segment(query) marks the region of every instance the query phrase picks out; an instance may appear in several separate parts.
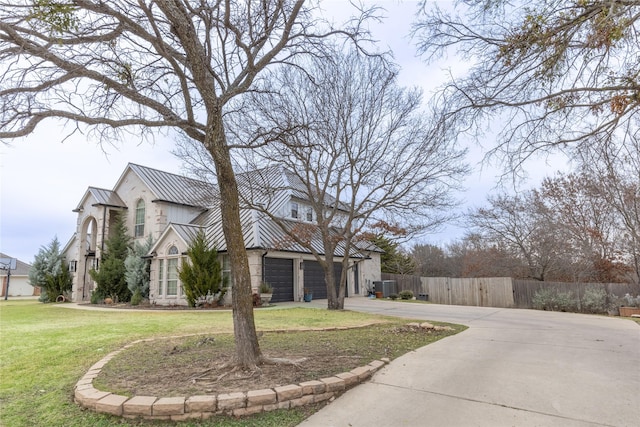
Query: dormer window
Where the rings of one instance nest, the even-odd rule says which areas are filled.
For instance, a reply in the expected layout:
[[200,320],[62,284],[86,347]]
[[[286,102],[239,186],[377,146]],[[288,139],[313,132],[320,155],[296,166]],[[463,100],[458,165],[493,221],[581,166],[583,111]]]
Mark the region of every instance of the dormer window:
[[298,218],[298,203],[294,202],[292,202],[291,205],[291,218]]
[[135,213],[135,218],[134,235],[137,239],[137,237],[144,237],[145,208],[145,203],[141,198],[137,203]]

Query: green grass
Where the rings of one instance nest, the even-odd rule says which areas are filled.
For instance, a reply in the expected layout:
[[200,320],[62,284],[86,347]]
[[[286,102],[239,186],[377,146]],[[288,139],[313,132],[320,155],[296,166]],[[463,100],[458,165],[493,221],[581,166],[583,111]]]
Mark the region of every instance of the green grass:
[[[140,421],[128,421],[83,410],[73,402],[73,386],[89,367],[108,353],[132,341],[143,338],[196,333],[232,333],[232,320],[230,311],[144,311],[116,310],[110,311],[76,310],[53,304],[42,304],[33,300],[0,301],[0,426],[14,427],[63,426],[67,427],[140,425]],[[258,330],[299,329],[314,327],[357,326],[384,321],[382,317],[353,312],[338,312],[325,310],[301,308],[281,309],[271,308],[256,311],[256,325]],[[293,426],[305,419],[313,408],[297,408],[296,410],[278,411],[238,420],[222,417],[200,422],[184,422],[180,426]],[[142,424],[155,426],[170,425],[156,422]]]

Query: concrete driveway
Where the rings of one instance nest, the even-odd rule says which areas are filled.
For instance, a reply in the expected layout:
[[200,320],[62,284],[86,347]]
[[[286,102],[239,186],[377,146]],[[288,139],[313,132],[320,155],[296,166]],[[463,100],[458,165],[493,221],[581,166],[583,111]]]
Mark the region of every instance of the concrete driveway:
[[397,303],[350,297],[345,304],[346,309],[419,319],[443,321],[469,325],[467,331],[440,341],[394,360],[368,382],[349,391],[302,423],[302,427],[357,426],[370,427],[385,426],[640,426],[640,325],[632,321],[598,316],[525,310]]

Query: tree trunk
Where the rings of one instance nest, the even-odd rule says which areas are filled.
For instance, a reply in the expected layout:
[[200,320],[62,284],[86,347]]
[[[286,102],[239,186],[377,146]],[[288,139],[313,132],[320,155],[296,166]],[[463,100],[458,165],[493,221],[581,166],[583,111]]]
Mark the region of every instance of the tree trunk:
[[325,245],[325,264],[321,263],[325,273],[325,282],[327,287],[328,309],[331,310],[344,310],[344,294],[343,283],[340,283],[340,291],[336,291],[336,281],[333,258],[332,253],[334,253],[335,247]]
[[220,194],[220,205],[223,229],[232,271],[232,304],[236,353],[233,361],[236,366],[252,368],[258,365],[262,359],[255,328],[252,297],[251,280],[247,254],[242,233],[240,214],[238,187],[231,161],[229,149],[226,143],[221,113],[211,119],[206,146],[213,158],[216,169]]

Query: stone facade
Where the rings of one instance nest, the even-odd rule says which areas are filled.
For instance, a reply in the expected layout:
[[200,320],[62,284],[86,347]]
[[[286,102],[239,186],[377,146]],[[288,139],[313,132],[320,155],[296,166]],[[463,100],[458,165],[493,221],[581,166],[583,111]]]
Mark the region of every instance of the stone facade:
[[[151,236],[154,243],[148,255],[150,260],[150,302],[160,305],[187,305],[180,281],[175,279],[176,271],[185,258],[185,254],[193,237],[201,230],[216,244],[221,254],[221,262],[225,264],[225,247],[219,210],[211,200],[205,200],[205,194],[210,196],[216,190],[209,184],[137,165],[129,164],[112,190],[89,187],[74,211],[77,215],[76,232],[65,247],[63,251],[73,277],[72,299],[77,302],[90,301],[95,285],[89,274],[92,269],[97,269],[116,215],[125,215],[127,229],[136,242],[143,243]],[[284,258],[293,260],[293,276],[289,294],[293,296],[291,300],[301,300],[305,284],[301,272],[303,262],[316,260],[310,252],[298,247],[281,249],[283,237],[276,234],[277,227],[258,226],[269,219],[260,217],[256,212],[247,209],[242,212],[243,231],[248,250],[253,289],[257,290],[263,280],[265,269],[263,262],[266,253],[271,258]],[[364,257],[349,259],[349,264],[358,263],[358,268],[349,269],[347,280],[347,295],[365,295],[368,284],[380,279],[380,252],[370,251]],[[279,189],[283,194],[277,197],[278,203],[273,205],[273,211],[283,215],[292,214],[288,207],[295,203],[301,213],[295,218],[287,217],[288,221],[303,223],[310,219],[300,214],[307,209],[299,197],[292,202],[293,194]],[[342,260],[339,255],[335,260]]]

